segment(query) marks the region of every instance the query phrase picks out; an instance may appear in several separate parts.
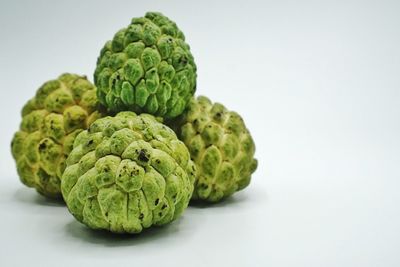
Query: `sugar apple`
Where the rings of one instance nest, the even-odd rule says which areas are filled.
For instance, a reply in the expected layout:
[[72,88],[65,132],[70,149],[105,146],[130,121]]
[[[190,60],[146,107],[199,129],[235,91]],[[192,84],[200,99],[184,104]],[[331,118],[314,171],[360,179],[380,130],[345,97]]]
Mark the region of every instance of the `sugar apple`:
[[105,117],[94,122],[88,130],[82,132],[76,137],[72,151],[67,160],[67,167],[62,178],[62,193],[69,210],[75,217],[79,221],[94,229],[103,229],[118,233],[137,233],[153,225],[162,225],[170,222],[179,217],[187,206],[192,194],[196,170],[185,145],[177,139],[176,135],[170,128],[159,122],[152,115],[146,114],[137,115],[133,112],[119,112],[115,117]]
[[97,94],[101,102],[112,112],[127,111],[143,112],[166,118],[174,118],[182,113],[196,89],[196,66],[188,44],[185,41],[184,35],[174,22],[160,13],[148,12],[144,17],[132,19],[131,24],[117,32],[112,40],[107,42],[103,48],[97,61],[97,65],[94,75],[94,80],[98,90]]
[[197,173],[194,191],[192,199],[197,199],[212,202],[216,202],[231,195],[237,191],[245,188],[250,183],[251,175],[257,168],[257,161],[254,157],[255,151],[255,145],[253,140],[241,117],[235,112],[227,110],[222,104],[217,103],[213,104],[208,98],[201,96],[196,99],[192,98],[186,111],[179,117],[171,122],[170,125],[177,133],[178,138],[184,142],[189,149],[191,156],[197,167]]
[[22,120],[19,131],[15,133],[11,145],[13,158],[16,160],[17,171],[22,182],[29,187],[33,187],[40,193],[48,197],[56,198],[61,197],[60,184],[60,180],[65,167],[65,159],[72,148],[74,137],[94,121],[103,115],[99,110],[95,87],[85,77],[67,73],[62,75],[57,79],[46,82],[40,87],[33,98],[26,103],[22,110]]

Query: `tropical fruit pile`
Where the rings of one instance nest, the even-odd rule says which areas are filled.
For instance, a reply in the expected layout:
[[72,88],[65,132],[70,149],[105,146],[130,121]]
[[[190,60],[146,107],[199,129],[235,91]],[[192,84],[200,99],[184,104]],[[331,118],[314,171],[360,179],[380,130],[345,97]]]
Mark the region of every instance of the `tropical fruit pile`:
[[182,32],[172,20],[158,12],[148,12],[144,17],[134,18],[128,26],[116,32],[112,40],[106,42],[100,53],[94,73],[94,85],[84,76],[67,73],[44,83],[23,107],[20,128],[14,135],[11,145],[19,176],[22,183],[47,197],[63,199],[72,215],[90,228],[106,230],[117,233],[139,233],[146,228],[167,224],[178,218],[185,210],[191,200],[212,203],[220,201],[247,187],[257,166],[254,142],[240,115],[203,96],[195,97],[197,70],[193,56]]

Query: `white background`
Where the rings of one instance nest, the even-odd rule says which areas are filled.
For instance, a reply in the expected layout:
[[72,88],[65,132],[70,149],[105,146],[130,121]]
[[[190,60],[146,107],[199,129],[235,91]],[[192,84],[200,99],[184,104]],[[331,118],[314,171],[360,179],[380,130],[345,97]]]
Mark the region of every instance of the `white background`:
[[[0,3],[0,226],[0,266],[89,266],[95,263],[99,266],[383,266],[400,266],[400,168],[400,3],[396,1],[146,1],[11,1]],[[225,202],[209,207],[189,207],[182,218],[168,226],[149,231],[137,236],[122,237],[91,231],[74,220],[63,205],[45,199],[19,182],[10,152],[10,141],[20,122],[20,109],[42,83],[64,72],[86,73],[91,80],[100,48],[119,29],[127,25],[132,17],[142,16],[149,10],[161,11],[175,21],[185,34],[198,66],[198,94],[203,94],[242,114],[256,142],[259,166],[249,187]]]

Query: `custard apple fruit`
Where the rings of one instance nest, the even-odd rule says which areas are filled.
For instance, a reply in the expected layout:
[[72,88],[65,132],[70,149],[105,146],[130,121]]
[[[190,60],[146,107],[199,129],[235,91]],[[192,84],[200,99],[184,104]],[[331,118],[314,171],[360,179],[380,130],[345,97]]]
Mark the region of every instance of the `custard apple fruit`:
[[119,112],[115,117],[105,117],[94,122],[88,130],[82,132],[76,137],[72,151],[67,160],[67,166],[62,179],[62,193],[69,210],[77,220],[94,229],[103,229],[118,233],[137,233],[153,225],[165,225],[180,216],[187,206],[193,192],[193,186],[196,169],[194,164],[191,160],[187,147],[179,140],[171,129],[158,121],[152,115],[146,114],[137,115],[133,112]]
[[93,121],[102,116],[99,110],[95,87],[85,77],[67,73],[62,75],[57,79],[46,82],[40,87],[33,98],[26,103],[22,110],[22,120],[19,131],[15,133],[11,145],[13,158],[16,160],[17,171],[22,182],[29,187],[33,187],[40,193],[46,196],[54,198],[61,197],[60,184],[60,180],[65,167],[65,160],[67,156],[72,149],[74,139],[82,130],[87,128]]
[[98,98],[111,112],[128,111],[143,112],[166,118],[172,118],[181,114],[196,90],[196,66],[188,44],[185,41],[184,35],[173,21],[159,13],[149,12],[144,17],[132,19],[131,24],[117,32],[112,40],[107,42],[103,48],[97,61],[97,65],[94,75],[94,80],[98,90]]
[[196,99],[192,98],[186,111],[169,125],[176,131],[178,138],[184,142],[189,149],[192,159],[195,163],[197,168],[197,173],[194,191],[192,199],[198,199],[210,202],[216,202],[233,194],[249,185],[251,178],[251,174],[257,169],[257,161],[254,157],[255,151],[255,145],[253,140],[241,117],[235,112],[227,110],[222,104],[216,103],[213,104],[208,98],[201,96]]

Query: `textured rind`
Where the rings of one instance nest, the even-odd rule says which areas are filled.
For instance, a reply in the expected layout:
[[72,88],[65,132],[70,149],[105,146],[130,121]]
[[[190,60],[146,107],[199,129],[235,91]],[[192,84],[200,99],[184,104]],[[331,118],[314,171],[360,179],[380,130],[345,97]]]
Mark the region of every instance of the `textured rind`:
[[201,95],[197,99],[192,98],[186,111],[178,118],[169,122],[169,124],[175,131],[179,139],[182,140],[189,149],[192,159],[195,163],[197,168],[197,173],[194,191],[192,199],[198,199],[210,202],[217,202],[248,186],[250,182],[252,173],[257,169],[257,161],[254,157],[255,151],[255,145],[253,140],[240,115],[235,112],[227,110],[222,104],[216,103],[213,104],[209,99]]
[[192,194],[196,170],[194,164],[190,159],[189,151],[170,128],[159,122],[152,115],[146,114],[137,115],[133,112],[119,112],[115,117],[104,117],[94,122],[87,131],[83,131],[76,137],[72,151],[67,160],[67,166],[62,179],[62,193],[69,210],[77,220],[94,229],[102,229],[117,233],[137,233],[153,225],[162,225],[170,222],[179,217],[189,203]]
[[98,89],[97,93],[100,101],[112,112],[125,111],[129,110],[139,113],[148,113],[168,119],[176,117],[182,113],[196,89],[196,67],[194,60],[184,36],[175,23],[160,13],[148,12],[144,17],[132,19],[131,24],[117,32],[112,40],[107,42],[101,51],[97,61],[97,65],[94,75],[94,81]]
[[17,171],[22,182],[29,187],[33,187],[40,193],[48,197],[55,198],[61,198],[60,184],[60,180],[65,167],[65,160],[72,147],[73,141],[76,135],[91,124],[96,119],[102,117],[96,95],[96,88],[85,77],[74,74],[65,73],[55,80],[51,80],[43,84],[37,91],[35,96],[25,104],[22,110],[22,121],[20,125],[20,129],[14,135],[11,145],[12,154],[16,162],[17,167]]

